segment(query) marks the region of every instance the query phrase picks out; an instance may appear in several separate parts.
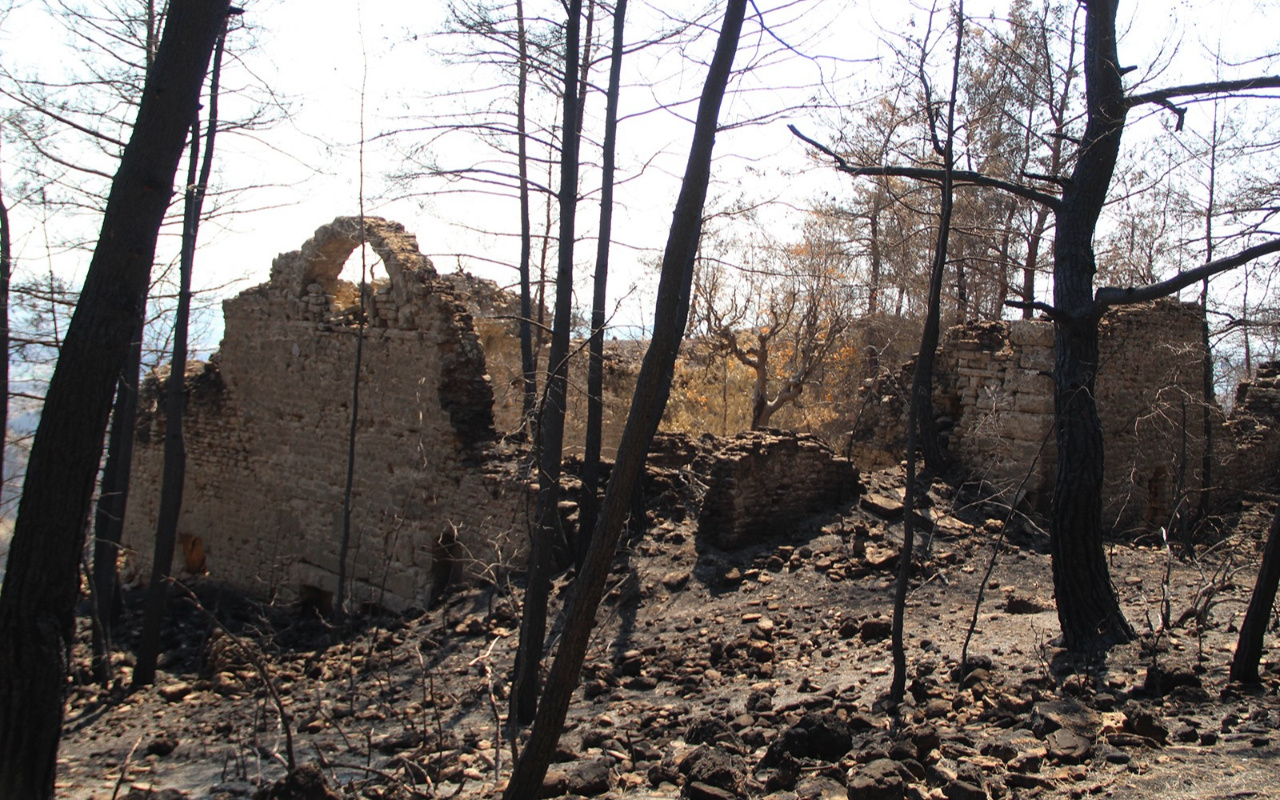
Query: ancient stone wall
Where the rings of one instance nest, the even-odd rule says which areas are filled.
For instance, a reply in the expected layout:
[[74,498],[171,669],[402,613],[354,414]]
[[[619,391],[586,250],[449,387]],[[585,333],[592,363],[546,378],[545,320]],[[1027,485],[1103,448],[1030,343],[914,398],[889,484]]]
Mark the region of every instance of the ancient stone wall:
[[1212,480],[1215,499],[1231,500],[1250,492],[1280,492],[1280,417],[1280,361],[1260,364],[1254,376],[1238,385],[1234,408],[1224,427],[1224,434],[1215,445],[1216,465]]
[[[1095,390],[1105,441],[1104,522],[1120,530],[1167,525],[1181,484],[1188,489],[1198,486],[1202,451],[1203,375],[1203,315],[1193,306],[1165,300],[1154,304],[1113,309],[1100,324],[1100,362]],[[1056,470],[1056,445],[1053,433],[1053,326],[1046,320],[972,323],[949,330],[938,358],[935,404],[943,416],[943,428],[950,427],[950,448],[963,464],[1013,501],[1026,500],[1047,509]]]
[[699,535],[718,547],[735,548],[767,539],[792,528],[806,517],[823,510],[831,509],[855,497],[861,490],[858,471],[850,461],[836,455],[828,446],[812,435],[768,430],[743,432],[731,438],[717,440],[720,445],[704,463],[695,463],[695,467],[707,486],[699,516]]
[[[224,302],[225,334],[219,354],[188,372],[189,406],[185,427],[189,461],[179,533],[202,544],[210,576],[261,595],[322,597],[336,589],[359,312],[356,287],[337,279],[344,263],[363,239],[358,218],[340,218],[321,228],[301,249],[275,258],[270,281]],[[524,497],[508,473],[514,460],[493,457],[492,391],[468,311],[452,285],[438,277],[412,237],[397,224],[366,217],[363,235],[385,266],[390,278],[375,283],[363,344],[351,519],[351,568],[355,599],[395,607],[426,604],[434,591],[459,570],[479,571],[512,555],[523,539]],[[139,428],[125,542],[136,548],[139,564],[146,564],[154,521],[162,461],[161,383],[151,382]]]
[[[270,281],[224,302],[225,334],[221,349],[209,363],[193,363],[186,374],[188,467],[179,537],[190,567],[207,566],[211,576],[255,594],[322,601],[336,590],[354,368],[361,340],[360,397],[351,510],[353,598],[394,608],[428,603],[440,587],[466,569],[476,574],[520,563],[530,504],[516,453],[504,449],[495,432],[495,392],[485,364],[496,371],[498,431],[518,430],[521,398],[515,301],[492,283],[463,275],[439,276],[401,226],[378,219],[338,218],[297,250],[274,259]],[[745,433],[733,438],[662,436],[651,458],[650,482],[664,492],[692,492],[701,534],[717,546],[737,547],[850,498],[860,490],[856,464],[872,468],[901,458],[906,373],[898,372],[862,386],[846,460],[811,435],[772,431]],[[1179,487],[1199,487],[1203,316],[1193,307],[1164,302],[1112,311],[1101,321],[1101,359],[1096,390],[1106,444],[1105,521],[1123,530],[1167,524]],[[1046,320],[974,323],[950,330],[938,355],[935,403],[953,455],[1012,503],[1049,504],[1055,465],[1052,388],[1053,329]],[[1252,486],[1280,460],[1280,366],[1270,365],[1240,391],[1240,418],[1225,426],[1217,484]],[[162,464],[164,374],[147,382],[141,413],[125,539],[140,569],[149,561]],[[606,351],[606,457],[619,437],[645,343],[612,341]],[[357,287],[338,279],[344,263],[364,239],[381,259],[390,277],[372,284],[362,339]],[[585,411],[585,355],[579,351],[571,363],[567,442],[580,443]]]

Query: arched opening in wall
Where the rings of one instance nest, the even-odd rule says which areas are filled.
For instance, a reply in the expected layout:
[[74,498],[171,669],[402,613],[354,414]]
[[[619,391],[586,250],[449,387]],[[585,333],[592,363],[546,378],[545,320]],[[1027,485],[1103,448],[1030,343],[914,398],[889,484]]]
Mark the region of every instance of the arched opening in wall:
[[336,309],[340,311],[354,310],[359,307],[360,299],[357,289],[362,281],[369,286],[365,301],[371,304],[379,289],[389,284],[389,276],[385,265],[367,241],[363,246],[353,249],[345,261],[337,277],[336,288],[333,301]]

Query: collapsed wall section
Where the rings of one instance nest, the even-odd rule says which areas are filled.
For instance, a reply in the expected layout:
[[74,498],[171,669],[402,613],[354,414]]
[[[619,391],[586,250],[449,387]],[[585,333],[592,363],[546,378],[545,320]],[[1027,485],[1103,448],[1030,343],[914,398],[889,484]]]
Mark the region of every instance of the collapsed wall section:
[[[523,499],[507,475],[512,460],[493,458],[492,391],[469,313],[451,285],[441,279],[401,225],[374,218],[339,218],[319,230],[301,249],[275,258],[270,281],[224,302],[225,331],[221,349],[211,362],[189,371],[189,409],[184,423],[189,462],[179,532],[185,543],[198,542],[211,576],[258,595],[327,597],[336,589],[360,305],[357,287],[338,278],[345,261],[365,240],[382,261],[389,278],[373,284],[364,330],[351,511],[351,565],[355,599],[395,607],[424,604],[461,569],[481,570],[514,551],[523,534]],[[135,456],[125,542],[147,563],[162,466],[163,419],[155,412],[163,386],[156,381],[148,393]],[[191,376],[201,376],[205,389],[197,392]]]

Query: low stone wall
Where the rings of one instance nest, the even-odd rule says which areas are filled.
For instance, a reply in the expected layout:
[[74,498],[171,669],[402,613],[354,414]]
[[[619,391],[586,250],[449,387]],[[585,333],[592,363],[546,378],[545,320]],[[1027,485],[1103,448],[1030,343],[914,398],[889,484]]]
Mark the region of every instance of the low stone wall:
[[721,548],[736,548],[774,537],[812,515],[833,509],[857,496],[862,491],[857,468],[812,435],[770,430],[744,432],[730,438],[703,437],[709,453],[694,460],[692,467],[706,486],[698,522],[699,536]]
[[[336,277],[362,239],[359,219],[342,217],[321,228],[300,250],[275,258],[270,281],[224,302],[225,332],[220,352],[210,364],[193,365],[188,374],[189,407],[184,427],[189,457],[179,534],[202,545],[210,575],[256,594],[291,599],[303,594],[324,597],[336,589],[358,320],[356,289]],[[491,388],[468,310],[451,283],[441,280],[401,225],[367,217],[362,234],[386,266],[390,279],[377,284],[364,336],[351,511],[350,567],[356,600],[396,607],[425,604],[458,571],[480,572],[514,555],[524,542],[525,499],[510,459],[494,453]],[[162,467],[162,386],[157,375],[147,389],[139,427],[125,537],[141,568],[148,564]]]

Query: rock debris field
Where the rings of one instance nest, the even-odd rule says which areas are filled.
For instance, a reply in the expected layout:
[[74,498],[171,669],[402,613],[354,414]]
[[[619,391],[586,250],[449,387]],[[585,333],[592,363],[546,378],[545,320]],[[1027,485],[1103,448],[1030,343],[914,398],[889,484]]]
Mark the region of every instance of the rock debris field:
[[[1113,578],[1139,638],[1092,664],[1072,662],[1053,644],[1058,631],[1044,535],[1028,522],[1014,522],[937,484],[929,496],[930,549],[920,552],[906,620],[908,699],[895,716],[882,707],[890,677],[890,603],[901,525],[901,475],[889,472],[869,476],[867,492],[843,512],[809,520],[749,548],[725,552],[702,542],[679,502],[658,509],[618,556],[570,716],[542,795],[614,798],[924,799],[1107,797],[1181,799],[1276,797],[1280,674],[1265,666],[1263,688],[1248,692],[1226,687],[1227,670],[1273,504],[1246,504],[1222,538],[1183,560],[1152,539],[1109,545]],[[78,800],[285,798],[468,798],[500,795],[513,761],[505,720],[521,593],[516,579],[507,585],[458,588],[432,610],[361,618],[340,633],[306,612],[252,602],[210,585],[192,584],[202,605],[175,599],[157,686],[126,695],[132,630],[125,630],[115,664],[117,686],[105,691],[88,680],[88,653],[77,652],[64,729],[57,794]],[[963,672],[959,663],[980,587],[984,589]],[[571,573],[558,579],[553,620],[572,581]],[[284,781],[290,751],[299,768]]]

